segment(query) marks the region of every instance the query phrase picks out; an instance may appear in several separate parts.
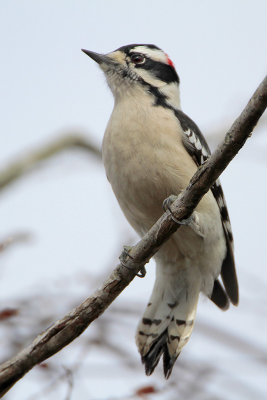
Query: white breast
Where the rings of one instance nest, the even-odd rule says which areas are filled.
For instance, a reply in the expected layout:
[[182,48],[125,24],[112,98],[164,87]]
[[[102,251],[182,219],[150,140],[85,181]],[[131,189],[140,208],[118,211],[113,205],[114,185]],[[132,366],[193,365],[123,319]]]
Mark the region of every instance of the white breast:
[[107,127],[103,143],[103,157],[107,175],[116,196],[128,220],[131,216],[135,219],[139,217],[140,213],[145,213],[149,220],[149,227],[155,220],[155,212],[158,218],[162,211],[161,204],[168,195],[179,192],[186,186],[196,169],[196,166],[181,143],[181,129],[177,120],[172,111],[161,107],[152,106],[151,96],[144,94],[140,99],[138,95],[138,102],[133,101],[130,96],[116,104]]
[[[163,200],[172,194],[178,194],[186,187],[197,168],[194,162],[182,144],[180,124],[172,111],[161,107],[153,106],[151,96],[144,94],[133,98],[129,95],[119,102],[115,106],[106,130],[103,142],[103,157],[107,176],[123,212],[130,223],[141,236],[153,225],[163,212],[162,207]],[[213,196],[210,191],[198,205],[199,219],[205,233],[205,240],[199,237],[188,227],[183,227],[167,242],[157,256],[175,262],[187,257],[198,259],[198,264],[203,264],[203,268],[213,269],[214,275],[218,275],[219,271],[214,271],[214,262],[220,268],[225,252],[225,242],[220,218],[219,209]],[[207,265],[206,255],[212,252],[214,247],[214,254],[210,258],[210,265]],[[138,102],[134,101],[138,97]]]

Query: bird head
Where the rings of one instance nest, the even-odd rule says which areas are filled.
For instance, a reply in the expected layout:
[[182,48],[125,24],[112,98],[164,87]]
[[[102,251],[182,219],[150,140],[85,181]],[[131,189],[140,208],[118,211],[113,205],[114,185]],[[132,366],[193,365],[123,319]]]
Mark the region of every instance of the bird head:
[[156,46],[151,44],[130,44],[132,45],[123,46],[116,50],[107,54],[100,54],[88,50],[82,49],[82,51],[99,64],[100,67],[106,75],[107,81],[116,99],[126,96],[133,95],[133,92],[142,90],[158,98],[163,97],[172,106],[179,108],[179,79],[173,63],[166,53]]

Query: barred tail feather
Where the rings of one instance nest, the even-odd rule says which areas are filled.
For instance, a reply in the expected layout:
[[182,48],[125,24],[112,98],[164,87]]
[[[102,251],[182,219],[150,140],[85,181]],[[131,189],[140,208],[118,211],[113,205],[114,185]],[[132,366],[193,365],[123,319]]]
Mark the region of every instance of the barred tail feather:
[[[145,369],[147,375],[151,375],[158,363],[163,354],[163,367],[166,379],[170,376],[174,364],[182,349],[189,339],[193,329],[198,300],[199,294],[199,287],[183,288],[179,290],[179,285],[173,281],[173,276],[168,276],[163,280],[157,279],[155,285],[150,301],[146,309],[142,320],[141,320],[137,329],[136,340],[137,344]],[[168,282],[165,281],[168,277]]]

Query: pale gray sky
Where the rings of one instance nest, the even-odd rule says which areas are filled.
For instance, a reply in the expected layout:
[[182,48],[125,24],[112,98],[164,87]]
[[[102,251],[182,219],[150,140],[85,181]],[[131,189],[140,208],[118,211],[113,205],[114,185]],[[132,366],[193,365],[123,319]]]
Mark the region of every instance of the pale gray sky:
[[[66,129],[75,128],[90,132],[92,140],[100,146],[104,130],[114,102],[101,73],[93,62],[79,50],[85,48],[99,52],[107,52],[128,43],[153,43],[164,49],[174,62],[181,81],[181,97],[183,110],[196,121],[204,133],[226,129],[242,109],[266,73],[267,58],[266,45],[266,24],[267,2],[263,0],[235,0],[125,1],[14,0],[0,2],[0,46],[1,50],[0,75],[0,162],[1,166],[25,151],[39,145]],[[43,281],[44,287],[64,274],[70,276],[77,271],[89,269],[100,270],[107,267],[109,254],[114,260],[114,253],[120,248],[127,225],[115,201],[102,169],[94,162],[88,164],[86,156],[65,154],[1,194],[0,219],[0,238],[11,232],[23,230],[33,233],[34,241],[1,257],[0,284],[0,300],[24,294],[37,282]],[[254,313],[266,299],[266,203],[267,140],[262,124],[222,177],[233,225],[236,247],[236,256],[241,289],[241,306],[222,314],[206,303],[200,305],[199,318],[212,318],[220,325],[229,327],[239,334],[253,337],[257,325],[257,341],[264,346],[266,342],[266,324]],[[244,379],[253,387],[260,387],[263,393],[264,372],[250,362],[245,363],[223,349],[214,349],[204,342],[199,350],[196,332],[187,348],[201,358],[211,351],[214,357],[223,355],[224,369],[237,373],[237,380]],[[134,300],[137,292],[142,294],[146,303],[152,283],[153,272],[149,272],[147,280],[135,280],[125,295]],[[23,383],[11,392],[10,399],[23,399]],[[105,387],[96,389],[97,397],[103,398]],[[249,276],[259,280],[259,286],[250,284]],[[227,391],[223,378],[219,389]],[[256,197],[257,213],[252,205]],[[134,346],[134,330],[132,340]]]

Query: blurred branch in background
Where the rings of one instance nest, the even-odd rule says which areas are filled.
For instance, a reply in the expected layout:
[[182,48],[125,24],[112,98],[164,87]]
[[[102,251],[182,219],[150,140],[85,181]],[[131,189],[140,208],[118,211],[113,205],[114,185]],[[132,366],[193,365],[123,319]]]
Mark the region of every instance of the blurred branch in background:
[[[24,397],[28,400],[41,399],[47,399],[50,393],[52,398],[56,398],[55,391],[61,387],[69,394],[75,385],[84,386],[100,376],[104,379],[118,376],[124,371],[130,376],[140,370],[139,357],[133,357],[131,350],[132,333],[135,328],[136,322],[140,315],[141,303],[135,300],[112,305],[107,313],[97,320],[88,334],[83,336],[72,347],[70,356],[56,360],[52,359],[38,365],[35,372],[38,376],[38,388],[35,393]],[[181,358],[174,372],[174,380],[163,383],[158,377],[162,374],[160,370],[155,371],[154,378],[150,384],[145,386],[135,383],[136,390],[122,397],[116,395],[116,393],[110,394],[110,399],[117,400],[152,398],[153,394],[165,393],[167,400],[187,399],[223,400],[224,396],[209,394],[207,387],[211,381],[215,382],[223,373],[219,364],[211,357],[204,355],[200,360],[186,352]],[[24,298],[17,298],[14,307],[15,312],[5,315],[1,321],[4,333],[0,339],[6,351],[4,356],[9,356],[31,340],[33,334],[44,329],[51,320],[55,319],[60,311],[58,305],[63,304],[70,308],[79,301],[78,297],[66,299],[65,293],[69,293],[75,283],[70,279],[64,283],[65,291],[60,293],[33,294]],[[198,321],[197,326],[199,341],[212,341],[218,346],[226,346],[236,355],[249,363],[253,361],[260,367],[266,367],[267,354],[266,349],[262,349],[256,342],[252,345],[249,340],[237,338],[228,326],[220,329],[214,327],[210,322]],[[251,398],[258,398],[256,389],[239,381],[230,372],[226,374],[228,385],[232,386],[232,398],[239,398],[241,388],[251,394]],[[86,287],[92,289],[101,276],[93,278],[90,274],[83,276],[84,287],[81,296],[86,295]],[[102,358],[89,357],[97,351],[111,355],[113,369]],[[89,395],[85,398],[95,399]],[[47,314],[47,307],[51,312]]]
[[76,134],[67,134],[63,136],[58,138],[57,138],[49,143],[41,146],[41,147],[30,152],[19,159],[13,162],[1,171],[0,172],[0,190],[4,189],[8,185],[14,181],[21,177],[38,165],[42,161],[44,161],[61,152],[73,148],[84,150],[95,156],[96,159],[101,159],[101,154],[100,150],[96,147],[89,141],[87,137]]
[[11,246],[23,242],[27,242],[31,239],[31,235],[29,233],[23,232],[18,232],[20,233],[15,233],[11,235],[9,235],[5,238],[0,240],[0,253],[4,251]]
[[[101,288],[79,306],[40,335],[31,344],[12,359],[3,364],[0,370],[0,395],[4,395],[8,390],[34,366],[56,353],[80,335],[92,321],[99,317],[112,302],[134,278],[136,274],[155,253],[162,244],[179,228],[167,211],[156,223],[137,245],[133,246],[129,254],[124,257],[122,262],[104,283]],[[186,189],[173,204],[172,211],[175,217],[179,220],[189,217],[200,200],[238,152],[250,135],[258,120],[266,108],[267,104],[267,76],[253,95],[246,107],[227,133],[224,141],[203,165],[199,168]]]

